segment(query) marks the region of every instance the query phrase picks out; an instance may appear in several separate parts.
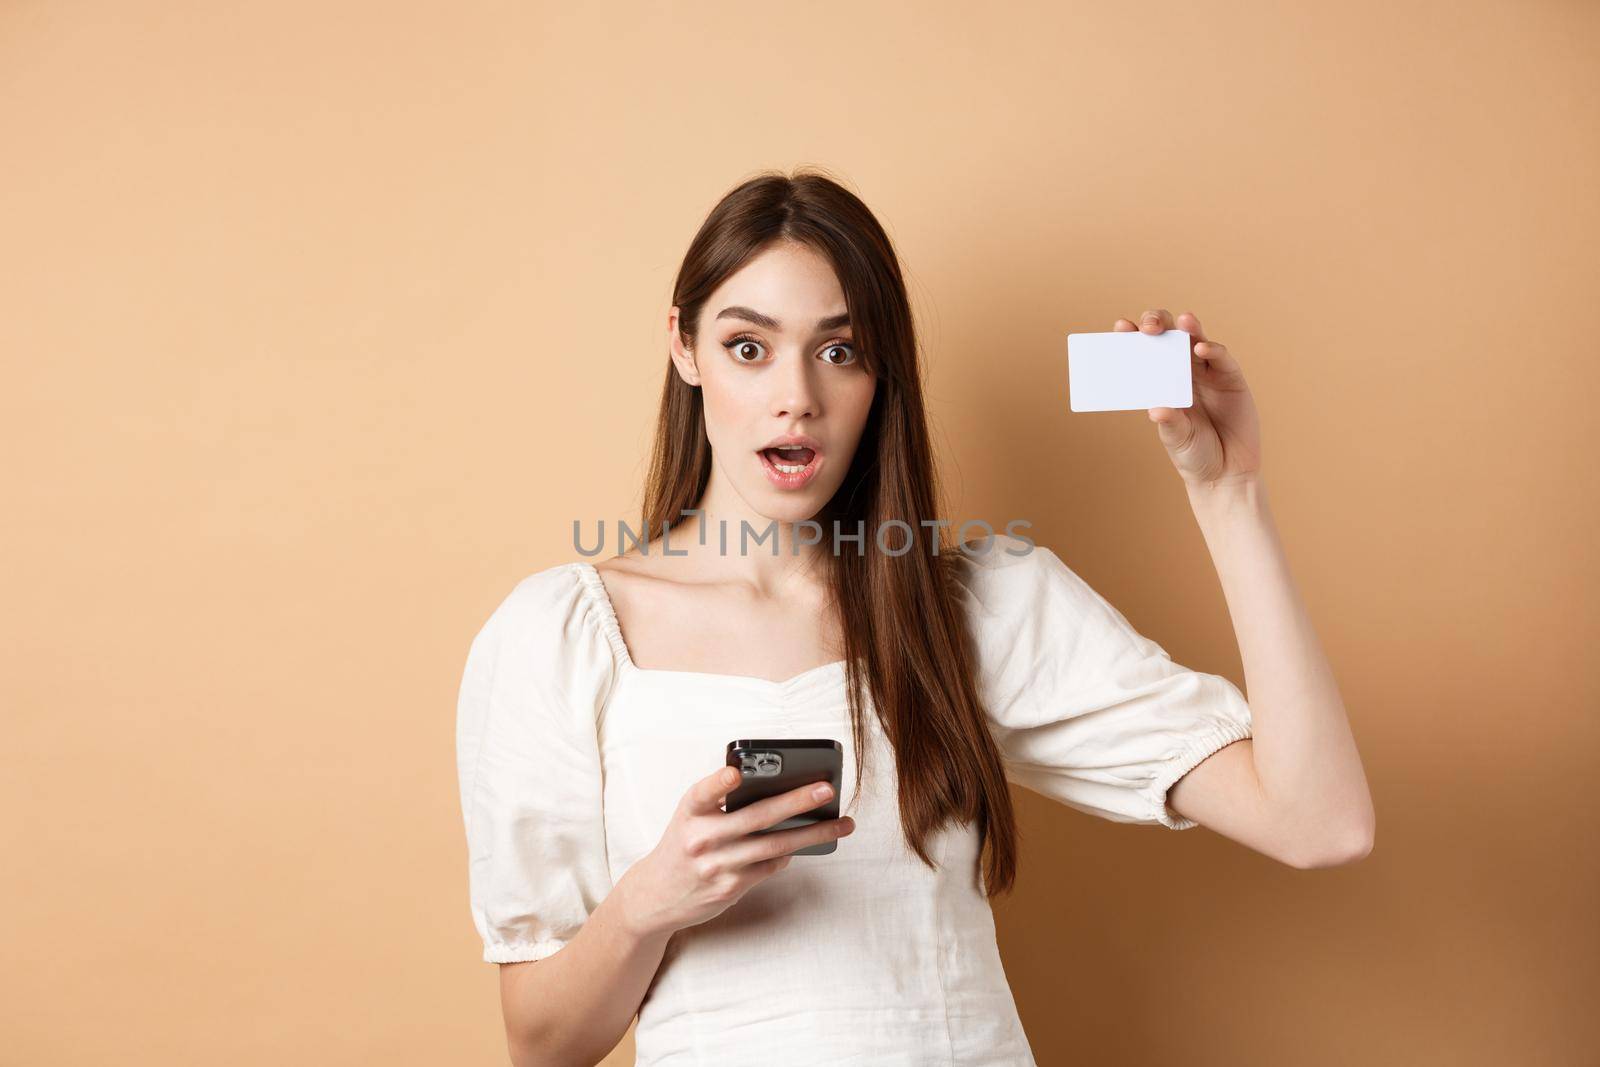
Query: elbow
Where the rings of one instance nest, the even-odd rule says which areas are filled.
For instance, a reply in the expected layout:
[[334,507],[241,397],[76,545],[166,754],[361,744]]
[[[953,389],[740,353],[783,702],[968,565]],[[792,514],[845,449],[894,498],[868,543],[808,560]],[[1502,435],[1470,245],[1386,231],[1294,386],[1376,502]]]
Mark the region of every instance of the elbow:
[[547,990],[519,988],[519,983],[556,981],[555,977],[543,962],[520,962],[502,965],[502,973],[509,979],[503,987],[506,1048],[511,1067],[593,1067],[603,1061],[620,1040],[621,1034],[610,1040],[596,1040],[597,1031],[586,1025],[575,1026],[561,1012],[552,1010],[530,1011],[518,1005],[529,1003],[548,1004]]
[[1367,818],[1348,827],[1339,833],[1313,843],[1307,842],[1284,857],[1284,862],[1297,869],[1306,870],[1319,869],[1347,865],[1362,860],[1372,852],[1375,836],[1374,820]]
[[549,1064],[548,1055],[548,1042],[543,1035],[531,1027],[525,1026],[514,1026],[508,1022],[505,1035],[508,1058],[511,1067],[545,1067]]
[[553,1056],[556,1036],[551,1030],[548,1013],[528,1011],[522,1006],[529,1001],[543,1002],[544,996],[526,990],[525,985],[543,977],[539,963],[524,961],[501,965],[504,1032],[509,1063],[514,1067],[553,1067],[558,1064],[571,1064],[571,1060]]
[[566,1054],[555,1050],[553,1037],[531,1030],[514,1034],[507,1030],[507,1050],[510,1067],[589,1067],[600,1062],[598,1059]]

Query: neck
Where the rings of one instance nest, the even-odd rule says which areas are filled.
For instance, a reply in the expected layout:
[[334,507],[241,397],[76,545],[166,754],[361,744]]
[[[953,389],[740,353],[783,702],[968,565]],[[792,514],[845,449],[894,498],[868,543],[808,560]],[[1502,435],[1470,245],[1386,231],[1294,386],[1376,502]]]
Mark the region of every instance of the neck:
[[811,587],[820,584],[826,578],[826,555],[831,552],[832,532],[820,519],[818,528],[801,525],[810,515],[783,516],[759,514],[725,484],[714,469],[709,485],[696,507],[700,514],[681,517],[673,526],[666,546],[692,570],[710,579],[746,584],[765,594],[779,595],[799,582]]

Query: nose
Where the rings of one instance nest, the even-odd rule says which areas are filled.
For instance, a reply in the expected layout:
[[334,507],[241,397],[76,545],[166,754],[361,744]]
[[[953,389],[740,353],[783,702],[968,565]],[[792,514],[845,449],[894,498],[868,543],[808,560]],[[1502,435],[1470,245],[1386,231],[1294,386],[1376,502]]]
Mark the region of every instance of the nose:
[[819,395],[811,362],[799,355],[790,358],[777,360],[771,376],[772,392],[770,403],[772,416],[789,418],[818,415]]

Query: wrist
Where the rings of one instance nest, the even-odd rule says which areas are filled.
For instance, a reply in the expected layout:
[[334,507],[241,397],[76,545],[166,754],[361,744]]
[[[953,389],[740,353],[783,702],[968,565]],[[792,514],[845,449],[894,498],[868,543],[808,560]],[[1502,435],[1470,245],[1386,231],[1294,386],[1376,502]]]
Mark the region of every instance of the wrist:
[[1186,482],[1186,492],[1197,515],[1203,518],[1212,515],[1261,515],[1266,509],[1266,485],[1259,472],[1208,482]]
[[617,882],[608,898],[616,904],[616,923],[631,940],[642,943],[654,940],[665,941],[674,931],[670,929],[664,929],[656,918],[650,914],[647,901],[641,898],[639,891],[638,864],[634,864]]

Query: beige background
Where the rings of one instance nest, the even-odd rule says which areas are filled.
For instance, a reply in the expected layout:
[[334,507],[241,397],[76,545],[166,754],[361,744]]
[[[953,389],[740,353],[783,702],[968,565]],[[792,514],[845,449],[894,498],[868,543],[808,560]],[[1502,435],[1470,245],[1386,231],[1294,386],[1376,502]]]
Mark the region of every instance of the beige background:
[[662,334],[673,271],[695,228],[721,193],[759,168],[817,162],[848,181],[881,216],[903,255],[928,356],[930,402],[955,517],[1019,517],[1179,661],[1244,682],[1222,595],[1180,485],[1142,413],[1073,415],[1066,409],[1064,337],[1155,306],[1191,310],[1242,359],[1263,413],[1269,483],[1287,548],[1353,716],[1380,812],[1376,852],[1353,868],[1298,873],[1213,835],[1104,824],[1022,792],[1023,882],[996,910],[1005,962],[1040,1064],[1577,1064],[1593,1051],[1600,936],[1596,834],[1596,242],[1600,232],[1600,16],[1592,3],[972,4],[56,4],[15,0],[0,6],[0,337],[4,447],[4,946],[0,1059],[19,1064],[503,1063],[496,980],[471,929],[453,757],[454,698],[470,637],[518,578],[571,557],[570,520],[633,515],[665,357]]

